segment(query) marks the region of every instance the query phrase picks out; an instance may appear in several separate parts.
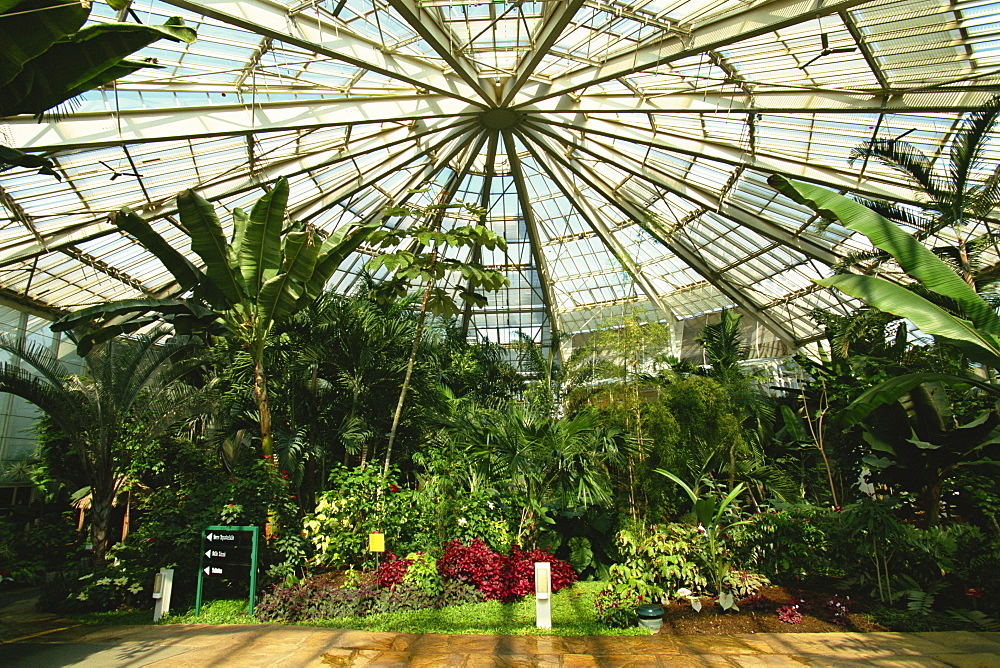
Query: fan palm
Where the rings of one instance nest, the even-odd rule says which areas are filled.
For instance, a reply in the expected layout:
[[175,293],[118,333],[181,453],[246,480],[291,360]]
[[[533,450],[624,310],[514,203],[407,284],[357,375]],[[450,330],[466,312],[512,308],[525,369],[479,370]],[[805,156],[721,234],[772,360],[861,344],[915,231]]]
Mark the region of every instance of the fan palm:
[[112,502],[122,486],[130,457],[127,440],[145,440],[156,436],[182,417],[184,411],[191,408],[193,393],[179,380],[194,364],[189,355],[193,344],[174,340],[162,342],[165,332],[159,330],[128,340],[112,340],[94,347],[84,359],[85,373],[73,375],[44,347],[0,338],[0,349],[13,355],[20,363],[5,362],[0,365],[0,390],[20,397],[40,408],[63,433],[91,488],[91,536],[95,561],[99,565],[104,561],[109,538],[108,534]]
[[508,410],[498,411],[468,431],[469,455],[489,479],[507,481],[513,492],[522,498],[523,507],[517,538],[531,544],[536,542],[539,522],[546,520],[545,509],[548,504],[557,504],[563,507],[584,506],[607,502],[611,500],[610,467],[622,458],[621,441],[616,430],[599,428],[592,414],[585,412],[557,420],[520,405]]

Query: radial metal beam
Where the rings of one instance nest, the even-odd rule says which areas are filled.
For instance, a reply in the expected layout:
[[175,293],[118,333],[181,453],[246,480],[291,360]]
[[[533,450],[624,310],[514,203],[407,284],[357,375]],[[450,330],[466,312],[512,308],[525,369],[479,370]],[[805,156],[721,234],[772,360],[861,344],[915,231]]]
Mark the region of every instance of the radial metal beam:
[[374,168],[369,168],[341,180],[338,185],[324,192],[320,196],[289,211],[290,218],[308,221],[341,202],[347,201],[363,190],[390,176],[401,169],[422,158],[429,158],[429,163],[433,166],[447,164],[473,141],[478,135],[470,125],[463,125],[446,132],[441,138],[437,138],[422,148],[416,149],[408,158],[396,153],[391,153]]
[[643,227],[660,243],[695,272],[701,276],[730,300],[748,312],[770,330],[791,349],[796,349],[795,335],[767,313],[740,289],[718,273],[694,251],[688,248],[676,238],[667,238],[658,234],[654,228],[643,225],[646,214],[644,206],[631,200],[628,193],[605,182],[603,178],[581,163],[571,161],[563,157],[557,147],[552,146],[544,137],[535,136],[537,145],[550,156],[564,164],[566,169],[614,206],[635,223]]
[[726,46],[783,28],[849,9],[869,0],[833,0],[827,3],[814,0],[772,0],[754,4],[744,9],[730,12],[692,29],[688,35],[678,36],[667,33],[655,49],[646,44],[612,56],[599,65],[586,66],[554,78],[551,83],[542,83],[522,89],[525,104],[570,93],[601,83],[653,68],[710,50],[724,49]]
[[[492,182],[495,175],[495,162],[499,140],[499,132],[490,132],[485,158],[483,180],[479,200],[479,206],[483,213],[478,220],[479,224],[485,226],[487,221]],[[462,335],[467,337],[472,311],[472,304],[468,303],[463,307],[461,326]],[[482,250],[480,246],[474,246],[472,256],[472,261],[477,262],[481,261]],[[471,279],[467,284],[467,290],[472,290]]]
[[476,68],[459,50],[459,41],[449,29],[440,23],[437,16],[430,9],[421,6],[414,0],[388,0],[388,4],[394,8],[412,29],[420,35],[424,40],[484,101],[492,106],[493,92],[480,77]]
[[532,48],[518,63],[514,76],[505,81],[501,92],[500,107],[509,105],[525,83],[534,73],[583,4],[585,0],[566,0],[558,3],[543,3],[543,7],[550,9],[532,36]]
[[346,100],[312,100],[255,104],[252,108],[242,104],[193,107],[123,110],[112,117],[106,112],[75,113],[56,123],[40,124],[27,117],[5,120],[12,143],[25,151],[60,151],[130,144],[258,133],[283,132],[342,126],[471,117],[480,112],[480,108],[443,96],[427,95],[384,98],[354,98]]
[[748,113],[779,114],[940,113],[962,113],[975,110],[992,96],[988,91],[963,92],[939,91],[888,94],[878,89],[867,91],[800,90],[791,88],[780,90],[754,90],[752,99],[742,92],[725,92],[673,93],[640,97],[617,93],[585,93],[579,96],[568,95],[543,100],[521,107],[520,111],[549,113],[553,112],[599,114],[741,114]]
[[589,156],[596,160],[609,162],[617,168],[707,210],[712,211],[736,223],[747,227],[767,238],[797,250],[807,257],[832,265],[840,260],[840,256],[829,249],[810,240],[797,235],[765,218],[744,210],[724,198],[720,194],[674,176],[650,164],[643,163],[641,159],[618,149],[612,145],[587,138],[584,139],[593,143],[593,148],[574,140],[565,133],[557,133],[545,126],[529,123],[529,127],[535,132],[551,137],[562,145]]
[[584,220],[649,300],[662,314],[675,320],[679,319],[662,297],[645,274],[641,267],[615,237],[599,213],[592,208],[585,196],[562,169],[569,166],[562,156],[549,150],[542,150],[532,143],[532,139],[524,136],[519,130],[518,136],[536,161],[557,186],[567,200],[571,202]]
[[557,334],[561,329],[561,324],[557,318],[555,310],[556,304],[552,288],[552,276],[545,258],[537,225],[528,195],[526,182],[513,134],[509,130],[503,132],[503,139],[511,170],[523,219],[528,233],[531,254],[541,279],[542,287],[543,306],[549,319],[550,327]]
[[458,78],[419,58],[390,52],[380,43],[351,33],[342,26],[328,21],[321,14],[307,16],[289,11],[289,6],[275,0],[207,0],[203,2],[188,0],[162,0],[166,4],[191,11],[284,43],[407,83],[419,90],[430,90],[474,104],[482,105],[475,94]]
[[[212,202],[244,193],[272,182],[281,176],[291,177],[346,162],[354,161],[372,152],[401,147],[433,134],[459,128],[466,132],[473,122],[463,118],[457,122],[450,121],[436,126],[414,128],[399,126],[369,138],[329,159],[327,150],[272,163],[259,171],[257,180],[248,179],[248,174],[242,170],[211,182],[194,185],[201,195]],[[52,250],[92,240],[116,232],[117,228],[104,217],[73,225],[45,235],[41,241],[0,244],[0,268]],[[150,219],[174,215],[177,210],[172,199],[155,207],[144,207],[139,213]]]
[[556,114],[549,114],[545,118],[552,125],[649,147],[669,153],[677,153],[730,165],[746,167],[760,172],[780,174],[788,177],[881,199],[888,199],[916,205],[917,199],[907,195],[910,191],[884,189],[870,179],[861,180],[859,176],[849,176],[830,168],[817,166],[803,160],[796,160],[758,150],[755,155],[749,155],[743,147],[693,138],[661,129],[655,134],[620,121],[581,116],[571,118]]

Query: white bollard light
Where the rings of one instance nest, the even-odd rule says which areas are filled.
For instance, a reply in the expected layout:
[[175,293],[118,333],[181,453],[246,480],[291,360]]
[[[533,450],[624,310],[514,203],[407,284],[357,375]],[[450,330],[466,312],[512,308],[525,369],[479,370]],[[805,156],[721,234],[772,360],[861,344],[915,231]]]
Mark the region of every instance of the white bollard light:
[[548,629],[552,629],[551,616],[551,572],[550,563],[544,562],[536,562],[534,565],[534,572],[536,603],[536,624],[537,628]]
[[163,615],[169,612],[171,594],[172,592],[172,582],[174,573],[173,569],[161,568],[159,573],[155,576],[152,597],[155,599],[153,617],[153,623],[158,622]]

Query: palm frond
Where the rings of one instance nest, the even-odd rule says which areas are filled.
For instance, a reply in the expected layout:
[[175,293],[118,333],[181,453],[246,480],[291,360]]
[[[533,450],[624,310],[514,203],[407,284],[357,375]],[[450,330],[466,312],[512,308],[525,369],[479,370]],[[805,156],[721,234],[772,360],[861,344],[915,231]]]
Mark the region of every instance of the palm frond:
[[1000,165],[987,178],[981,186],[975,186],[967,195],[967,210],[975,220],[985,220],[1000,204]]
[[855,194],[849,196],[854,200],[886,218],[914,228],[926,233],[930,231],[934,222],[925,215],[921,215],[910,209],[888,201],[870,198]]
[[966,194],[970,177],[981,160],[982,153],[987,144],[986,139],[1000,117],[1000,96],[995,96],[986,103],[966,116],[959,131],[952,142],[950,171],[956,196],[963,198]]
[[33,369],[50,383],[58,386],[69,373],[65,367],[50,351],[47,346],[13,339],[5,335],[0,335],[0,351],[5,351],[10,353],[20,360],[30,365]]
[[895,138],[874,138],[852,150],[849,160],[852,163],[861,158],[873,159],[886,166],[899,172],[925,192],[934,200],[941,199],[948,189],[933,176],[933,165],[929,158],[912,144]]

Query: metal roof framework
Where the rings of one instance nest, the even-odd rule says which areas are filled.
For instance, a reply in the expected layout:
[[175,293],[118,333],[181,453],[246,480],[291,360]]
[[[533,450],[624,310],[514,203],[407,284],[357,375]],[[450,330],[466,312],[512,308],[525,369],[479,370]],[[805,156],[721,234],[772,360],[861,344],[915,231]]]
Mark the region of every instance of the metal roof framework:
[[[480,204],[487,210],[481,221],[509,240],[507,252],[482,250],[480,261],[507,274],[512,285],[461,320],[476,333],[507,344],[520,331],[536,339],[591,330],[626,312],[657,320],[680,321],[734,305],[753,317],[790,350],[818,337],[809,310],[849,308],[842,296],[814,285],[841,256],[867,248],[867,241],[836,225],[816,227],[811,212],[770,190],[765,179],[774,172],[857,194],[916,204],[922,196],[875,162],[850,164],[850,149],[873,136],[901,136],[940,159],[962,116],[1000,90],[1000,2],[973,0],[612,0],[481,2],[456,0],[136,0],[120,16],[105,5],[94,5],[93,19],[158,23],[178,15],[199,31],[193,45],[159,41],[139,53],[164,67],[142,71],[83,97],[79,110],[51,123],[16,117],[0,123],[0,141],[54,160],[63,181],[17,169],[0,174],[0,295],[46,310],[63,311],[109,300],[177,293],[165,268],[107,221],[122,206],[137,210],[183,251],[188,243],[176,217],[175,194],[193,187],[221,208],[248,207],[280,175],[291,180],[290,215],[326,230],[363,219],[406,225],[381,213],[388,205],[456,200]],[[375,250],[363,247],[342,266],[331,286],[348,292]],[[444,225],[474,222],[473,213],[447,212]],[[1000,146],[991,140],[985,158],[1000,163]]]

